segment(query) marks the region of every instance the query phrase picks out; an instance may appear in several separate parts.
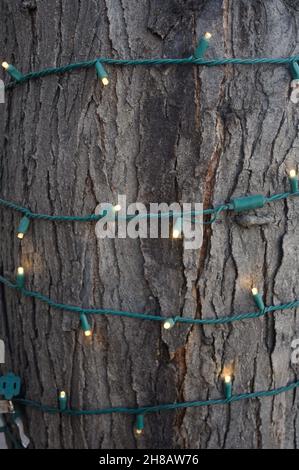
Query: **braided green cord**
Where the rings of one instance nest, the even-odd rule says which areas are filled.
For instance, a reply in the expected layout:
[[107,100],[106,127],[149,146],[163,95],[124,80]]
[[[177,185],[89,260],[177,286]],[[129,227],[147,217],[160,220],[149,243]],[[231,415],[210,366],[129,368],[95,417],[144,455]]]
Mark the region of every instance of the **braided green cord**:
[[15,399],[14,402],[20,405],[31,407],[41,410],[43,412],[53,414],[62,414],[72,416],[77,416],[104,415],[117,413],[131,415],[135,415],[155,413],[163,411],[199,407],[221,405],[226,405],[243,400],[247,400],[257,398],[271,397],[294,390],[299,387],[299,381],[281,387],[266,391],[260,391],[235,395],[230,398],[224,399],[215,399],[200,401],[190,401],[157,405],[153,406],[146,406],[138,408],[117,407],[98,409],[87,410],[77,409],[72,409],[68,408],[62,411],[58,408],[47,406],[31,400],[23,399]]
[[273,64],[289,64],[299,60],[299,56],[292,56],[285,58],[218,58],[212,59],[196,58],[192,56],[188,58],[163,58],[141,59],[123,59],[97,58],[93,60],[74,63],[59,67],[54,67],[46,68],[36,72],[25,74],[17,81],[13,81],[4,87],[7,89],[34,79],[41,78],[51,75],[56,75],[70,72],[81,69],[88,69],[95,65],[97,61],[101,62],[103,64],[107,64],[121,66],[148,66],[171,65],[182,65],[191,64],[203,66],[218,66],[231,64],[240,65]]
[[[102,214],[92,214],[84,216],[76,216],[54,215],[39,213],[35,213],[22,206],[0,198],[0,205],[6,208],[8,208],[21,213],[30,219],[34,219],[61,222],[80,222],[97,221],[104,217]],[[118,220],[125,220],[149,218],[157,218],[178,217],[182,217],[182,212],[163,212],[161,213],[139,214],[122,216],[118,215]],[[220,212],[230,210],[230,204],[225,204],[218,207],[197,211],[192,211],[184,212],[184,216],[209,215],[215,214],[216,218]]]
[[[6,208],[11,209],[20,213],[31,219],[61,222],[92,222],[100,220],[103,216],[102,214],[93,214],[82,216],[78,216],[52,215],[40,213],[34,213],[27,208],[10,201],[4,199],[0,199],[0,205]],[[214,215],[214,216],[209,223],[213,223],[221,212],[233,210],[233,206],[230,202],[229,204],[225,204],[212,208],[202,210],[185,212],[183,214],[184,217],[202,215]],[[164,212],[162,213],[155,213],[131,215],[122,216],[118,215],[118,220],[125,220],[149,218],[183,217],[181,212]],[[286,192],[273,195],[265,199],[266,203],[270,203],[281,200],[286,199],[290,197],[299,196],[299,191],[295,192]]]
[[[82,313],[86,314],[115,316],[154,321],[163,322],[170,317],[163,317],[158,315],[139,313],[141,312],[131,312],[119,310],[105,309],[97,309],[85,308],[56,302],[49,298],[38,292],[28,290],[24,288],[19,288],[18,286],[2,276],[0,276],[0,283],[12,289],[17,289],[23,296],[36,299],[56,309],[80,314]],[[195,319],[190,317],[170,316],[177,323],[181,323],[199,325],[209,325],[226,324],[249,319],[258,318],[277,311],[296,309],[299,305],[299,299],[285,304],[266,307],[263,311],[244,313],[231,316],[227,316],[219,318]]]

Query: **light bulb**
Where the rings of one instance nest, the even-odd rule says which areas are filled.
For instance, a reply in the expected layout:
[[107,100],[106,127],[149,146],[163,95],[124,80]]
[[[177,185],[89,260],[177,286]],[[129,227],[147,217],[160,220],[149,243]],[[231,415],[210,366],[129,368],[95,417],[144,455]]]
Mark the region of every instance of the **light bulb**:
[[119,204],[115,205],[113,208],[114,212],[118,212],[121,211],[121,205]]
[[91,336],[92,332],[90,326],[90,325],[86,316],[84,313],[81,313],[80,316],[81,328],[83,329],[84,333],[85,336],[87,337]]
[[65,411],[67,408],[67,396],[65,391],[60,391],[59,396],[59,407],[61,412]]
[[108,85],[109,83],[108,75],[102,63],[98,60],[97,60],[95,64],[96,72],[101,81],[104,86]]
[[253,287],[251,291],[255,302],[260,311],[263,312],[265,308],[265,306],[262,295],[261,295],[256,287]]
[[140,437],[144,432],[144,416],[142,415],[137,415],[135,424],[134,429],[134,433],[136,437]]
[[18,227],[17,233],[17,237],[22,240],[27,232],[30,224],[30,219],[26,216],[24,216],[21,220]]
[[174,327],[175,323],[174,319],[170,318],[168,319],[166,319],[163,324],[164,329],[168,330]]
[[224,389],[225,397],[226,399],[230,399],[232,396],[232,376],[227,370],[224,374],[223,378],[224,380]]
[[294,193],[298,193],[299,189],[299,180],[298,175],[295,169],[291,169],[289,173],[289,180],[291,188],[291,192]]
[[296,178],[297,174],[296,175],[296,171],[297,170],[293,169],[291,170],[290,170],[289,174],[290,178]]
[[142,429],[134,428],[134,433],[136,438],[140,438],[144,433],[144,430]]
[[25,275],[24,268],[22,267],[18,267],[17,269],[16,284],[19,289],[23,289],[24,288],[25,280]]
[[177,218],[173,227],[173,238],[176,239],[180,237],[182,232],[182,218],[180,217],[178,218]]
[[8,74],[18,82],[18,81],[22,80],[23,76],[21,72],[14,67],[13,65],[9,64],[5,61],[3,62],[2,63],[2,67],[6,70]]
[[211,33],[207,32],[200,38],[200,39],[196,48],[194,52],[194,57],[197,59],[203,58],[209,46],[209,42],[212,36]]

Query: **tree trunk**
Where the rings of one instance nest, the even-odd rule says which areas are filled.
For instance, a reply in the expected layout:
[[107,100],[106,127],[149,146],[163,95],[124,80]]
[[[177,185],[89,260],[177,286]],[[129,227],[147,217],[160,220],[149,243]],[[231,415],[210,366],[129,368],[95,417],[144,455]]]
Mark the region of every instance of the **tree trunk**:
[[[287,67],[277,65],[208,67],[185,66],[131,67],[108,66],[110,86],[102,87],[93,69],[35,80],[6,92],[6,104],[2,106],[1,197],[29,207],[32,211],[53,214],[91,214],[100,202],[117,202],[117,194],[125,194],[130,202],[204,202],[206,208],[245,194],[283,192],[286,187],[286,169],[295,164],[298,145],[298,108],[289,101],[290,74]],[[22,243],[14,236],[21,215],[1,207],[1,274],[13,280],[18,265],[22,264],[26,272],[26,287],[64,303],[89,307],[98,307],[205,318],[255,310],[250,290],[254,283],[262,291],[267,305],[298,299],[298,200],[279,201],[260,210],[251,218],[222,215],[218,223],[204,228],[204,242],[200,250],[184,250],[182,240],[123,239],[97,240],[94,223],[56,223],[34,220]],[[295,380],[296,368],[290,363],[291,345],[299,326],[298,312],[288,311],[264,318],[216,326],[176,326],[170,332],[162,331],[160,323],[101,316],[90,318],[95,332],[90,340],[84,337],[76,314],[58,311],[1,286],[1,336],[6,342],[6,369],[22,376],[22,396],[56,407],[58,390],[66,390],[72,406],[83,409],[116,406],[136,406],[222,397],[221,371],[226,364],[234,364],[234,394],[277,387]],[[99,57],[131,58],[146,57],[190,57],[200,36],[207,30],[214,34],[206,57],[281,57],[298,53],[299,2],[288,0],[259,1],[127,0],[2,0],[0,37],[6,60],[24,72]],[[45,414],[29,408],[23,411],[32,448],[129,448],[295,448],[299,446],[298,391],[270,398],[242,401],[229,406],[207,407],[157,413],[145,417],[145,435],[137,440],[133,433],[134,417],[118,414],[104,416],[72,417]]]

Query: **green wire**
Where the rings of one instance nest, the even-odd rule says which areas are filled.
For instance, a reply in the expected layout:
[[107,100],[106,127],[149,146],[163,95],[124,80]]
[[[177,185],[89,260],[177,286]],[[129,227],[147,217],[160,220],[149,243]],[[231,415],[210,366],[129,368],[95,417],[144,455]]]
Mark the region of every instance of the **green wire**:
[[196,58],[192,56],[188,58],[163,58],[141,59],[123,59],[97,58],[93,60],[74,63],[59,67],[53,67],[42,69],[42,70],[25,74],[17,81],[13,81],[4,87],[7,89],[34,79],[41,78],[51,75],[56,75],[70,72],[81,69],[87,69],[95,66],[96,62],[98,61],[103,64],[107,64],[119,66],[136,66],[187,65],[192,64],[202,66],[218,66],[231,64],[240,65],[248,65],[271,64],[279,65],[290,64],[299,60],[299,56],[292,56],[285,58],[218,58],[212,59]]
[[48,305],[53,308],[79,314],[83,313],[86,314],[115,316],[154,321],[163,322],[168,318],[172,318],[177,323],[205,325],[209,325],[226,324],[249,319],[258,318],[277,311],[296,309],[299,305],[299,300],[297,300],[284,304],[266,307],[263,311],[245,313],[217,318],[197,319],[196,318],[175,316],[164,317],[156,315],[137,312],[131,312],[119,310],[107,309],[97,309],[85,308],[56,302],[40,293],[22,288],[20,289],[18,286],[2,276],[0,276],[0,283],[12,289],[17,289],[23,296],[36,299]]
[[[30,219],[34,219],[57,222],[92,222],[100,220],[103,216],[102,214],[93,214],[82,216],[78,216],[52,215],[40,213],[34,213],[27,208],[10,201],[4,199],[0,199],[0,205],[4,207],[21,213]],[[216,207],[197,211],[190,211],[182,213],[180,212],[170,212],[142,214],[121,216],[116,217],[119,220],[128,220],[135,219],[139,220],[144,218],[153,219],[151,218],[184,217],[194,217],[198,215],[214,215],[214,216],[209,223],[213,223],[221,212],[232,211],[233,207],[231,203],[223,204]],[[290,197],[299,196],[299,191],[293,193],[289,192],[286,192],[273,195],[265,199],[266,203],[270,203],[281,200],[286,199]]]
[[[93,214],[82,216],[51,215],[40,213],[34,213],[27,208],[12,202],[4,199],[0,199],[0,205],[4,207],[21,213],[30,219],[33,219],[60,222],[86,222],[90,221],[92,222],[100,220],[104,217],[102,214]],[[155,213],[118,216],[118,220],[127,220],[138,219],[138,220],[146,218],[150,219],[152,218],[156,218],[160,219],[170,217],[182,217],[182,212],[176,212],[173,211],[169,212]],[[226,204],[214,208],[197,211],[192,211],[184,212],[184,217],[191,216],[189,217],[200,215],[210,215],[215,214],[216,216],[221,212],[229,210],[231,205]],[[297,193],[289,193],[293,195]]]
[[260,391],[235,395],[227,399],[215,399],[199,401],[189,401],[176,403],[172,403],[150,406],[146,406],[138,408],[118,407],[86,410],[78,409],[72,409],[68,408],[62,411],[58,408],[41,404],[35,401],[24,399],[13,399],[14,403],[21,405],[38,409],[45,413],[56,414],[60,414],[72,416],[77,416],[104,415],[117,413],[131,415],[156,413],[162,411],[163,411],[197,407],[221,405],[226,405],[243,400],[247,400],[257,398],[261,398],[275,396],[295,389],[299,387],[299,381],[281,387],[266,391]]

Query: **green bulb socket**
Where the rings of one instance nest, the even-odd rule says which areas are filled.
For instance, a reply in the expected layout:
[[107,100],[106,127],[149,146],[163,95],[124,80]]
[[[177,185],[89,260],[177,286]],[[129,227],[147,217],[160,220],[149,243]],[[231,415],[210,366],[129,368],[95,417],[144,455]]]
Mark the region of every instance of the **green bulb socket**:
[[291,187],[291,192],[294,193],[298,192],[299,190],[299,183],[298,176],[296,175],[293,177],[289,177],[289,179]]
[[17,271],[16,282],[16,284],[19,289],[23,289],[25,284],[25,276],[24,269],[21,267],[19,267]]
[[21,81],[23,77],[22,73],[16,69],[13,65],[9,64],[7,68],[6,69],[7,73],[13,78],[17,81]]
[[136,438],[142,435],[144,430],[144,415],[142,414],[138,414],[136,418],[134,430]]
[[295,61],[291,63],[290,66],[292,78],[295,80],[299,80],[299,65],[297,61]]
[[108,74],[105,69],[103,65],[100,61],[96,61],[95,66],[97,74],[97,75],[101,80],[104,85],[106,85],[109,83],[108,78]]
[[18,227],[17,234],[17,235],[19,239],[23,239],[24,236],[28,230],[30,224],[30,220],[28,217],[24,216],[21,220]]
[[200,40],[197,47],[194,52],[194,57],[197,59],[203,58],[209,46],[209,42],[211,37],[210,33],[205,33],[205,34]]
[[65,392],[60,392],[59,397],[59,408],[61,412],[65,411],[67,408],[67,396]]
[[230,399],[232,396],[232,382],[231,380],[228,382],[224,381],[224,391],[225,397],[226,399]]
[[257,293],[255,294],[253,294],[253,298],[256,304],[259,309],[259,311],[264,311],[265,307],[265,305],[262,297],[261,294]]
[[250,196],[239,198],[234,199],[231,201],[232,209],[235,212],[241,212],[255,209],[264,207],[266,200],[264,196],[262,195],[252,195],[254,196]]
[[83,312],[81,315],[80,313],[80,318],[81,326],[84,332],[90,332],[91,330],[91,328],[86,316]]

